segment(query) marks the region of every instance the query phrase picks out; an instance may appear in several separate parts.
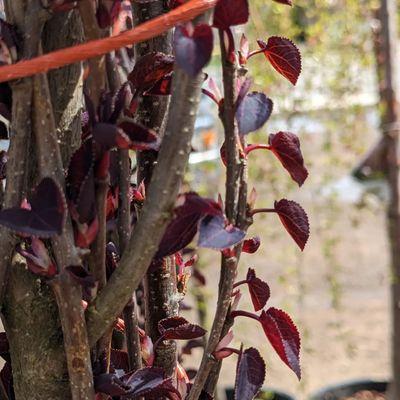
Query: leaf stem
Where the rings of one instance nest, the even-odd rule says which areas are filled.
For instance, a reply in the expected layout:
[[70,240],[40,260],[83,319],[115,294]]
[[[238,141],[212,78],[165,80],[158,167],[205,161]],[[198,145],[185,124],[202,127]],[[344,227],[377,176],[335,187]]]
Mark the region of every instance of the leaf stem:
[[269,145],[263,144],[251,144],[247,146],[246,146],[244,150],[244,152],[246,155],[255,150],[260,149],[271,150],[271,148]]
[[254,216],[255,214],[262,213],[276,213],[276,210],[272,208],[257,208],[259,209],[254,209],[249,212],[250,214],[250,216]]
[[259,321],[259,316],[253,313],[247,311],[241,310],[235,310],[237,311],[232,311],[230,314],[231,318],[233,318],[233,319],[240,316],[245,317],[246,317]]

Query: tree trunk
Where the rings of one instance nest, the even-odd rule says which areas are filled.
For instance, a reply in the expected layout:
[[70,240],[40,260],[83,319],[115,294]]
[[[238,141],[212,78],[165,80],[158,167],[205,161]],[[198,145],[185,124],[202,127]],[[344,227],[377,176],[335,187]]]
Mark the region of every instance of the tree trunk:
[[399,102],[399,82],[397,51],[397,12],[395,0],[381,0],[380,10],[378,14],[380,22],[380,38],[378,42],[379,51],[378,56],[378,68],[380,64],[382,70],[378,72],[380,83],[382,133],[387,142],[386,149],[386,175],[390,192],[390,198],[387,210],[388,222],[388,233],[391,247],[392,299],[392,371],[393,381],[390,391],[390,399],[400,399],[400,196],[399,173]]
[[58,308],[50,288],[26,269],[26,265],[20,262],[15,262],[11,269],[7,286],[3,310],[3,322],[10,344],[10,351],[12,364],[15,394],[17,400],[67,400],[71,398],[68,379],[66,361],[64,353],[63,336],[58,315]]

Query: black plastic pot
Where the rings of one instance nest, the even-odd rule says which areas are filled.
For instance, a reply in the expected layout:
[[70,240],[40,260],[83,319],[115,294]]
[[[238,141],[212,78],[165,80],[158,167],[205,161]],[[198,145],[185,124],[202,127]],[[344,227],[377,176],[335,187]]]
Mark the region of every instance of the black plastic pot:
[[[296,400],[295,398],[285,393],[271,389],[266,388],[262,390],[256,398],[256,400]],[[226,400],[234,400],[234,389],[230,388],[229,388],[225,390],[226,396]]]
[[347,382],[337,385],[331,386],[317,392],[309,398],[312,400],[342,400],[347,397],[351,396],[361,391],[365,390],[370,391],[374,391],[380,393],[385,393],[388,386],[388,382],[381,381],[363,380],[358,380],[356,381],[351,381]]

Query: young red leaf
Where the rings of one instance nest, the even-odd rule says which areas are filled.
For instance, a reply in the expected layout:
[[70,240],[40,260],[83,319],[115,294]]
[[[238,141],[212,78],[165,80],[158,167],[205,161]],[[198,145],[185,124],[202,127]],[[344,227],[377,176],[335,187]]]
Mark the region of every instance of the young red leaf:
[[273,36],[269,38],[267,43],[261,40],[257,41],[261,50],[263,50],[264,54],[271,64],[276,70],[278,72],[285,77],[294,85],[296,84],[301,71],[301,56],[299,50],[291,40],[277,36]]
[[128,78],[136,92],[140,94],[141,93],[152,88],[156,82],[163,78],[166,75],[172,72],[174,63],[174,57],[160,52],[153,52],[141,57],[134,67]]
[[257,349],[253,348],[248,348],[241,355],[238,362],[237,372],[235,386],[235,400],[250,400],[254,399],[261,388],[265,379],[266,370],[265,363]]
[[281,162],[284,167],[289,173],[294,181],[300,186],[304,183],[308,175],[308,172],[304,165],[304,161],[300,147],[300,142],[297,136],[292,133],[279,131],[278,133],[269,135],[269,143],[271,151],[274,153]]
[[246,279],[251,297],[252,301],[255,311],[258,311],[264,308],[267,302],[270,297],[270,289],[267,283],[257,277],[256,276],[254,269],[249,268]]
[[225,220],[223,216],[218,215],[216,216],[210,216],[203,219],[200,224],[198,245],[201,247],[210,248],[220,250],[228,248],[238,243],[243,240],[246,234],[238,228],[231,226],[225,226]]
[[283,199],[279,201],[275,201],[274,208],[278,215],[281,221],[285,228],[295,241],[302,251],[303,251],[309,237],[309,223],[307,214],[304,210],[299,204],[294,201]]
[[244,135],[261,128],[271,115],[273,107],[273,102],[264,93],[256,92],[251,92],[245,96],[238,106],[236,113],[236,118],[238,122],[239,134]]
[[16,207],[5,209],[0,211],[0,224],[18,233],[28,236],[35,236],[43,238],[49,238],[62,233],[65,224],[66,216],[66,203],[64,194],[58,185],[53,179],[46,177],[39,184],[32,195],[28,199],[31,209],[20,208]]
[[257,236],[256,236],[249,239],[246,239],[243,243],[242,252],[250,254],[252,254],[256,252],[260,246],[261,242],[259,237]]
[[213,26],[220,29],[225,30],[232,26],[244,24],[248,21],[249,17],[249,8],[247,0],[219,0],[214,10]]
[[301,378],[301,373],[299,356],[300,352],[300,335],[290,316],[283,311],[272,307],[266,311],[262,311],[259,319],[262,325],[264,331],[268,339],[275,350],[284,363],[289,366],[289,368],[293,370],[299,379]]
[[165,340],[185,340],[198,338],[204,336],[206,332],[203,328],[197,325],[189,323],[185,318],[181,317],[171,317],[158,321],[158,329],[162,338]]
[[174,42],[175,59],[178,65],[189,75],[193,77],[197,75],[201,70],[210,60],[213,48],[213,33],[211,27],[206,24],[200,24],[194,27],[191,23],[185,26],[178,26],[175,31]]

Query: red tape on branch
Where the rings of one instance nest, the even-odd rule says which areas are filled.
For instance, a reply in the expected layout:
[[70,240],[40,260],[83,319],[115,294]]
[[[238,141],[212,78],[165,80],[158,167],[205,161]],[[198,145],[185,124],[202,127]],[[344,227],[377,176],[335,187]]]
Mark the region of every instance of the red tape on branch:
[[119,35],[102,39],[90,41],[86,43],[59,50],[28,60],[21,61],[7,66],[0,67],[0,82],[2,82],[34,75],[87,59],[100,56],[123,47],[129,45],[150,39],[159,35],[178,24],[191,20],[216,5],[217,0],[190,0],[188,2],[164,15],[155,18]]

